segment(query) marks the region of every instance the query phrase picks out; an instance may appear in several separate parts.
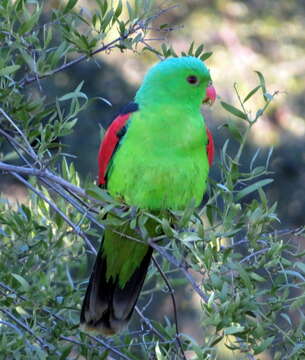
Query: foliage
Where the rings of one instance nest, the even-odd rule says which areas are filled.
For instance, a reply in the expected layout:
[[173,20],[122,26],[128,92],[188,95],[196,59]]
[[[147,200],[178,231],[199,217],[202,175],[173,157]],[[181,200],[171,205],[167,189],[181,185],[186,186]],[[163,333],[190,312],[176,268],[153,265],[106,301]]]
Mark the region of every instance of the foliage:
[[[219,164],[222,176],[221,183],[210,180],[209,199],[203,209],[194,209],[192,204],[182,212],[169,211],[157,217],[141,209],[128,208],[91,183],[80,179],[72,163],[68,162],[61,138],[73,131],[79,113],[86,110],[91,101],[82,90],[82,83],[68,93],[51,101],[43,96],[42,81],[100,52],[130,50],[135,52],[150,51],[161,57],[178,56],[170,46],[163,44],[158,48],[151,46],[146,36],[155,19],[169,9],[154,9],[151,1],[137,0],[134,4],[97,0],[95,10],[79,12],[76,0],[70,0],[49,15],[41,2],[21,0],[14,2],[3,0],[0,5],[1,26],[0,33],[0,144],[9,143],[12,152],[0,154],[0,170],[11,174],[29,189],[29,196],[23,204],[14,205],[2,198],[0,202],[0,330],[0,352],[8,359],[106,359],[109,353],[113,358],[132,359],[186,359],[186,352],[193,359],[217,359],[217,343],[224,341],[226,347],[250,359],[268,349],[275,359],[299,359],[304,353],[304,300],[305,269],[301,259],[303,254],[289,238],[303,235],[303,229],[291,231],[274,231],[273,224],[278,221],[275,204],[268,204],[264,189],[272,180],[268,168],[271,152],[264,167],[255,165],[256,152],[246,173],[240,171],[243,152],[249,133],[264,113],[276,94],[267,92],[264,76],[258,72],[258,85],[243,97],[234,85],[240,108],[221,101],[229,120],[224,124],[231,136],[240,144],[235,156],[229,155],[230,140],[222,147]],[[80,306],[85,287],[87,257],[91,259],[104,226],[117,226],[126,221],[138,231],[140,240],[147,242],[155,249],[154,266],[150,270],[144,297],[165,289],[170,293],[173,305],[174,320],[153,321],[146,316],[146,307],[136,310],[141,323],[136,331],[126,331],[120,336],[109,339],[81,333],[78,328]],[[201,299],[201,343],[179,331],[173,283],[188,283]],[[148,238],[145,224],[151,216],[159,223],[160,236],[154,239]],[[253,116],[246,106],[259,91],[263,106]],[[203,52],[203,44],[195,49],[193,42],[186,53],[205,59],[212,54]],[[106,212],[114,213],[116,220],[110,223],[103,218]],[[257,199],[247,202],[247,195],[257,193]],[[170,30],[170,25],[159,26],[159,31]],[[11,158],[19,158],[18,165],[12,163]]]

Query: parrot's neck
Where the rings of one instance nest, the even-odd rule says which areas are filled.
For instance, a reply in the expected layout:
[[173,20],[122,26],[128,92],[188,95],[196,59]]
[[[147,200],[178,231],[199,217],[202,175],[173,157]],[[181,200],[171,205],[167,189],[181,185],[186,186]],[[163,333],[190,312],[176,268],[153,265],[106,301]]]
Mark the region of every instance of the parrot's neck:
[[188,111],[195,112],[200,112],[200,108],[202,103],[202,99],[198,97],[194,98],[191,94],[187,94],[181,97],[176,93],[171,94],[170,101],[168,98],[168,94],[166,90],[156,92],[152,87],[146,87],[144,86],[139,89],[135,97],[135,102],[139,104],[140,107],[146,108],[152,111],[157,111],[154,109],[170,109],[174,112],[171,114],[176,114],[178,110],[184,112]]
[[186,151],[202,146],[206,142],[205,125],[204,118],[200,112],[200,108],[196,108],[187,103],[186,104],[176,103],[172,104],[161,101],[153,106],[148,103],[139,104],[139,111],[133,115],[130,126],[138,133],[139,139],[147,145],[151,146],[151,150],[158,149],[164,151],[164,154],[175,149]]

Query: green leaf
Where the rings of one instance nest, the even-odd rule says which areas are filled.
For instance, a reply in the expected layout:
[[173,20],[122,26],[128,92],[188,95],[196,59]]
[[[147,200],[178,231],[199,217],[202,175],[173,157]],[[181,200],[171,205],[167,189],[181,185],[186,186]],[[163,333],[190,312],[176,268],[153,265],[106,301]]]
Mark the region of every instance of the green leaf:
[[109,194],[107,191],[107,190],[102,189],[99,187],[93,184],[90,184],[90,186],[87,190],[86,188],[86,193],[90,196],[98,200],[109,202],[111,203],[115,201],[114,200]]
[[222,190],[226,192],[230,192],[230,191],[225,185],[218,183],[215,185]]
[[237,108],[225,102],[221,101],[221,104],[223,108],[232,114],[244,120],[248,120],[248,119],[247,115]]
[[252,287],[252,283],[250,277],[248,273],[240,264],[236,263],[234,264],[234,268],[239,274],[241,279],[248,289],[251,289]]
[[275,180],[268,178],[259,181],[253,184],[248,186],[237,193],[236,199],[237,201],[241,199],[247,195],[253,192],[258,190],[258,189],[263,187],[273,182]]
[[128,17],[131,22],[135,17],[135,13],[133,8],[130,4],[128,0],[126,3],[127,5],[128,13]]
[[175,51],[172,46],[169,48],[170,54],[170,55],[174,57],[178,57],[177,53]]
[[108,26],[113,19],[113,17],[114,13],[112,9],[108,11],[105,15],[101,22],[101,27],[102,31],[105,31]]
[[206,52],[200,56],[200,59],[203,61],[207,60],[208,58],[212,56],[213,52]]
[[74,118],[76,119],[69,120],[71,121],[66,121],[64,124],[63,129],[68,130],[66,131],[70,132],[76,124],[78,120],[79,119]]
[[96,1],[98,4],[99,5],[102,16],[104,16],[104,15],[106,12],[108,8],[108,0],[96,0]]
[[70,177],[69,167],[67,161],[65,157],[63,157],[61,166],[62,174],[64,179],[69,179]]
[[254,354],[256,355],[261,353],[271,345],[275,337],[276,336],[271,336],[273,337],[270,337],[263,341],[260,345],[256,346],[253,346]]
[[6,67],[5,67],[1,69],[0,70],[0,76],[5,76],[17,71],[20,67],[20,65],[11,65]]
[[245,329],[245,327],[243,326],[237,325],[235,326],[231,326],[224,329],[224,335],[231,335],[243,332]]
[[63,41],[57,48],[55,52],[52,52],[49,56],[49,62],[52,67],[55,67],[60,59],[64,56],[65,56],[68,50],[70,45],[65,41]]
[[76,91],[72,92],[71,92],[64,95],[57,100],[62,101],[64,101],[76,98],[83,98],[87,100],[88,100],[88,99],[87,95],[82,92]]
[[250,275],[250,277],[256,281],[260,282],[264,282],[266,281],[265,278],[264,278],[260,275],[254,272],[251,272]]
[[167,51],[168,51],[167,47],[165,43],[162,43],[161,46],[162,52],[164,56],[167,56]]
[[202,43],[196,50],[195,53],[195,57],[200,57],[198,56],[202,53],[204,46]]
[[121,15],[123,7],[122,5],[122,1],[120,0],[119,0],[118,5],[115,11],[114,16],[116,19]]
[[295,277],[299,279],[304,282],[305,281],[305,277],[298,272],[296,271],[285,269],[287,270],[280,270],[279,273],[281,273]]
[[67,345],[63,348],[60,358],[58,359],[61,360],[65,360],[69,358],[70,353],[71,353],[73,348],[73,344],[69,344]]
[[169,237],[170,238],[174,237],[173,236],[173,230],[170,225],[170,224],[167,219],[163,218],[161,224],[163,232],[164,230],[165,235]]
[[242,142],[243,137],[241,133],[238,128],[233,121],[231,121],[226,124],[224,124],[224,127],[227,127],[230,133],[234,139],[240,143]]
[[77,4],[78,0],[68,0],[68,1],[64,9],[63,10],[63,14],[66,14],[72,10],[76,4]]
[[294,265],[294,267],[296,267],[300,269],[304,274],[305,272],[305,264],[302,262],[296,262]]
[[247,95],[243,101],[243,103],[244,103],[252,97],[261,87],[261,85],[258,85],[258,86],[251,90]]
[[36,70],[36,65],[34,60],[24,49],[20,49],[20,53],[21,52],[23,58],[27,64],[31,71],[35,72]]
[[210,295],[207,303],[207,307],[210,309],[212,309],[215,302],[215,293],[216,292],[212,291],[211,295]]
[[268,100],[266,96],[265,95],[266,91],[267,93],[266,88],[266,86],[264,77],[262,73],[258,71],[255,71],[259,78],[261,88],[262,88],[263,95],[266,102]]
[[159,344],[159,343],[158,341],[155,347],[155,352],[157,360],[165,360],[165,358],[161,351]]
[[212,347],[213,347],[218,343],[223,340],[223,336],[219,336],[221,335],[217,336],[215,334],[215,337],[211,342],[209,345]]
[[193,56],[194,41],[193,40],[190,46],[188,51],[188,55]]
[[21,276],[17,274],[13,273],[11,275],[20,283],[22,288],[23,288],[24,291],[28,291],[30,288],[30,286],[26,279],[25,279]]
[[34,14],[36,15],[32,15],[27,21],[22,24],[18,32],[19,32],[19,35],[22,35],[26,33],[29,33],[33,28],[36,24],[38,19],[38,15],[40,14]]

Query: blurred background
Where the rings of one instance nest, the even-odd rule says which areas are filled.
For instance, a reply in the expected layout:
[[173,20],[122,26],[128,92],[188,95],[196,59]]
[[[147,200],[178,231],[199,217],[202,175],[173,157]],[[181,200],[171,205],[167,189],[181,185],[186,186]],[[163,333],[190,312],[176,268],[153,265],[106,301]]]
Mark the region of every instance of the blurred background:
[[[278,227],[282,229],[294,228],[305,223],[305,75],[305,0],[280,1],[276,0],[250,0],[246,1],[228,0],[187,0],[178,2],[179,6],[166,13],[158,21],[176,26],[176,30],[164,35],[176,52],[187,51],[191,42],[204,43],[206,51],[212,51],[213,55],[207,60],[219,98],[224,101],[239,106],[233,86],[236,82],[243,97],[259,83],[255,70],[264,74],[269,93],[280,92],[262,120],[253,129],[241,164],[246,170],[256,150],[261,149],[256,164],[265,163],[270,147],[274,148],[270,164],[270,168],[274,182],[266,188],[270,203],[278,202],[278,216],[281,221]],[[103,127],[107,128],[120,107],[132,99],[147,69],[159,59],[150,53],[120,53],[116,50],[110,53],[97,55],[94,61],[83,62],[47,80],[40,81],[44,92],[52,100],[72,90],[84,79],[83,90],[89,98],[97,96],[105,98],[112,103],[112,107],[101,101],[94,102],[85,112],[81,113],[74,134],[65,140],[68,146],[67,152],[76,156],[73,160],[77,169],[84,178],[88,176],[95,180],[97,172],[97,154]],[[216,145],[216,155],[218,158],[223,144],[230,135],[222,126],[228,119],[228,114],[217,100],[212,108],[204,107],[203,112],[209,127],[213,133]],[[180,310],[185,314],[181,330],[199,339],[202,337],[194,323],[197,315],[196,308],[200,309],[199,300],[190,293],[188,299],[178,293]],[[4,175],[0,182],[0,190],[10,198],[22,198],[26,196],[26,190]],[[261,94],[257,93],[249,103],[249,109],[255,113],[263,104]],[[171,303],[167,296],[164,296],[164,312],[157,311],[161,317],[166,311],[171,312]],[[90,9],[93,2],[82,0],[78,3],[85,9]],[[218,178],[217,158],[210,176]],[[233,138],[230,142],[230,151],[234,152],[236,145]],[[49,8],[56,7],[60,1],[49,1]],[[172,6],[175,2],[162,1],[162,6]],[[151,37],[163,38],[163,35],[151,33]],[[29,91],[40,92],[35,84]],[[158,47],[157,41],[151,45]],[[272,359],[266,354],[264,359]],[[219,359],[225,359],[228,354]]]

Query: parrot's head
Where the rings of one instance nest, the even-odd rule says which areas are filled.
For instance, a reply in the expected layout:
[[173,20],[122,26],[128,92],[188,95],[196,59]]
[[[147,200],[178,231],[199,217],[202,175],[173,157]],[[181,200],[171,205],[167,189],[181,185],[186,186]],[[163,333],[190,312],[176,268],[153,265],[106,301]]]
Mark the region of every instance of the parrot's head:
[[216,92],[212,84],[212,80],[208,69],[202,61],[197,58],[189,56],[190,57],[170,58],[160,62],[151,68],[146,75],[142,84],[136,95],[136,100],[139,104],[151,102],[184,104],[200,106],[203,102],[211,105],[216,99]]

